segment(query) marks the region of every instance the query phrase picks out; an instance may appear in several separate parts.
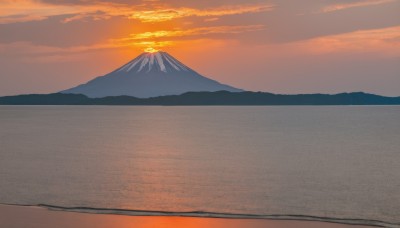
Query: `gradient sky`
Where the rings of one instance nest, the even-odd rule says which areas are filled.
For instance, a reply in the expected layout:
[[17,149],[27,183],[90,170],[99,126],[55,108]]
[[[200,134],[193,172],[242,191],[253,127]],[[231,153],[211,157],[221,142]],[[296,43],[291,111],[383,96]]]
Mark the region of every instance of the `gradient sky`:
[[281,93],[332,93],[362,91],[391,96],[400,96],[400,0],[228,0],[183,1],[179,0],[120,0],[116,1],[98,0],[0,0],[0,96],[31,93],[46,93],[55,92],[78,85],[98,76],[106,74],[137,56],[146,49],[156,49],[168,52],[196,71],[217,81],[248,90]]

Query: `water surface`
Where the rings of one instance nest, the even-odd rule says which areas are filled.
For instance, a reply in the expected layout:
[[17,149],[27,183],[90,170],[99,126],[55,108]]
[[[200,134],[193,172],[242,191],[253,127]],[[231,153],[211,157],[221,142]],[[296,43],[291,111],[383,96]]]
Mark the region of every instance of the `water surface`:
[[260,215],[300,215],[347,219],[377,220],[389,223],[400,223],[400,106],[265,107],[117,107],[87,106],[0,106],[0,203],[32,205],[45,204],[69,207],[85,207],[153,211],[180,212],[200,211],[233,214]]

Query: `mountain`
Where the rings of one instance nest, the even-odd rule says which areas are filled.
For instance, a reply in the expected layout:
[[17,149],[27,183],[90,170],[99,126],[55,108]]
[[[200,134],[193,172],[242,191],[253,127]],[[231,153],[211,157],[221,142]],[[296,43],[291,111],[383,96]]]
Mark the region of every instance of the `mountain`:
[[217,92],[190,92],[179,95],[175,95],[147,98],[138,98],[126,96],[122,96],[98,98],[90,98],[84,95],[78,94],[63,94],[59,93],[53,94],[37,94],[0,97],[0,105],[400,105],[400,97],[387,97],[359,92],[353,93],[342,93],[333,95],[323,94],[310,94],[288,95],[283,95],[259,92],[235,92],[219,91]]
[[106,75],[94,79],[86,83],[73,88],[62,91],[59,93],[70,94],[82,94],[92,98],[98,98],[110,96],[131,96],[139,98],[145,98],[169,95],[178,95],[187,92],[201,92],[205,91],[209,92],[220,91],[240,92],[241,90],[218,82],[205,77],[186,66],[176,59],[167,53],[159,51],[154,53],[143,53],[128,63]]

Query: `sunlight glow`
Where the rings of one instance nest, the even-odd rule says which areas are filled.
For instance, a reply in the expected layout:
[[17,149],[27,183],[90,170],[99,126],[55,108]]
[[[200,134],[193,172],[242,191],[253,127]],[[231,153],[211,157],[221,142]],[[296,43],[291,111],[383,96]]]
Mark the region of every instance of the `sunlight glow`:
[[148,53],[154,53],[160,51],[152,47],[149,47],[143,50]]

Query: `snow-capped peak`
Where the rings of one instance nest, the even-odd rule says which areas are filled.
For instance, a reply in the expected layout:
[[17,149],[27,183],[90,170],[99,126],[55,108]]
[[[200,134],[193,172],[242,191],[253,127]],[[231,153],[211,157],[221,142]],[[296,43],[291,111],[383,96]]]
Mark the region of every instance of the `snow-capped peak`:
[[149,72],[160,71],[165,73],[169,72],[180,71],[191,71],[191,69],[186,66],[170,55],[165,52],[159,51],[151,53],[147,52],[143,53],[134,59],[117,70],[117,71],[134,72],[138,72],[136,73],[143,72],[147,73]]

